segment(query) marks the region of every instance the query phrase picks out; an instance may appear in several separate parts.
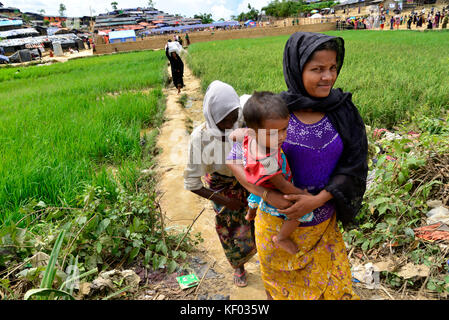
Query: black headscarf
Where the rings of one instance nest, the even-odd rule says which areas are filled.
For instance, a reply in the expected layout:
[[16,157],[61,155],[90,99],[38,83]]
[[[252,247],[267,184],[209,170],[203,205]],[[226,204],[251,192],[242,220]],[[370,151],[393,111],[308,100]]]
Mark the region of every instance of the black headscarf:
[[344,39],[317,33],[303,32],[297,32],[290,37],[285,46],[283,61],[284,78],[288,89],[280,94],[292,112],[303,109],[312,109],[326,114],[328,118],[339,134],[344,146],[343,151],[337,164],[325,189],[333,195],[337,213],[337,218],[345,225],[349,224],[359,212],[366,188],[366,181],[368,169],[367,161],[368,145],[365,126],[357,108],[352,101],[352,93],[344,92],[340,89],[332,89],[328,97],[324,98],[315,98],[309,95],[305,89],[302,79],[302,74],[304,66],[317,48],[323,43],[333,39],[338,43],[337,62],[337,75],[340,72],[344,58]]

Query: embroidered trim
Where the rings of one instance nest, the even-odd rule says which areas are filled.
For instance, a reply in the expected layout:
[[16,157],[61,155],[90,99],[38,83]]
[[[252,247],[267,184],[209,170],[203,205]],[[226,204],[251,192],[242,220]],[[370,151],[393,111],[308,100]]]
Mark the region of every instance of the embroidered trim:
[[298,145],[309,149],[316,150],[320,150],[325,148],[339,137],[338,133],[336,133],[334,137],[328,142],[322,146],[318,148],[306,145],[299,143],[294,142],[289,140],[285,140],[285,142],[286,142],[293,145]]

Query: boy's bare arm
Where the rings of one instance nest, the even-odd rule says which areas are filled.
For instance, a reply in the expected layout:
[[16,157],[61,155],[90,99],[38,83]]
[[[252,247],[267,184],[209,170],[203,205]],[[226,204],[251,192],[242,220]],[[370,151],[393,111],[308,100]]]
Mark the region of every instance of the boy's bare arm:
[[246,128],[237,128],[239,129],[235,129],[229,136],[230,139],[235,142],[243,142],[245,135],[249,134],[248,133],[248,129]]
[[284,194],[305,194],[307,193],[303,190],[296,187],[290,182],[281,174],[278,174],[269,179],[269,180],[276,188]]

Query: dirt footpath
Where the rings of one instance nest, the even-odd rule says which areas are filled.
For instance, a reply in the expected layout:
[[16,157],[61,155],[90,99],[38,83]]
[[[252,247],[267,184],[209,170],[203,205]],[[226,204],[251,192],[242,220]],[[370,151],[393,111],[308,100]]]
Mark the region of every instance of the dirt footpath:
[[[205,261],[212,271],[221,276],[211,277],[207,284],[201,285],[208,288],[209,297],[213,296],[210,291],[214,291],[224,296],[230,296],[230,300],[264,300],[266,297],[259,270],[257,255],[250,260],[245,266],[248,273],[248,286],[244,288],[239,288],[233,285],[233,270],[226,259],[217,234],[215,230],[215,214],[209,201],[185,190],[183,184],[183,172],[186,161],[190,132],[192,128],[203,122],[202,104],[203,98],[200,85],[200,80],[194,77],[189,69],[185,65],[184,78],[185,87],[179,96],[172,83],[164,92],[167,98],[165,115],[166,120],[161,129],[157,145],[161,152],[157,159],[159,179],[158,189],[163,195],[160,203],[169,225],[176,225],[189,226],[205,207],[205,210],[194,224],[190,233],[194,234],[200,232],[204,241],[199,248]],[[187,102],[184,108],[179,100],[184,94]],[[193,297],[185,297],[190,300]]]

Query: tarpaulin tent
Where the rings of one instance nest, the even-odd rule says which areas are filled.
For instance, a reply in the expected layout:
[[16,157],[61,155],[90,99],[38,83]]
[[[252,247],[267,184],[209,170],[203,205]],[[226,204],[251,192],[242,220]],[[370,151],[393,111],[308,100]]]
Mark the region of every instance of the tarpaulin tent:
[[31,37],[15,39],[9,39],[0,41],[0,46],[5,47],[3,48],[11,47],[24,46],[27,44],[31,44],[50,43],[53,41],[57,40],[65,42],[73,42],[74,44],[74,40],[78,38],[75,34],[62,34],[64,35],[45,36]]
[[109,42],[112,43],[122,42],[131,41],[136,41],[136,35],[134,30],[123,30],[119,31],[113,31],[109,32],[108,37],[109,35]]
[[211,24],[215,27],[221,27],[234,26],[238,26],[239,24],[239,22],[237,21],[225,21],[221,22],[214,22]]
[[17,29],[5,31],[0,31],[0,38],[7,39],[17,38],[27,36],[39,35],[39,33],[36,29],[32,28],[25,28],[21,29]]
[[9,62],[9,58],[3,55],[0,55],[0,64],[10,63]]
[[0,27],[4,27],[19,26],[23,25],[23,21],[21,20],[0,20]]
[[161,34],[167,32],[182,32],[195,29],[202,29],[214,27],[218,28],[221,27],[235,26],[239,25],[239,21],[225,21],[221,22],[216,22],[208,24],[200,24],[184,25],[173,27],[165,27],[157,28],[143,32],[141,33],[150,34]]
[[20,63],[21,62],[27,62],[32,60],[32,58],[31,51],[27,49],[23,49],[18,51],[9,57],[10,62]]
[[254,27],[256,26],[256,22],[253,21],[253,20],[249,20],[245,22],[244,25],[247,26]]
[[60,28],[54,27],[48,27],[47,30],[47,35],[52,36],[50,35],[55,35],[56,33],[59,29]]

